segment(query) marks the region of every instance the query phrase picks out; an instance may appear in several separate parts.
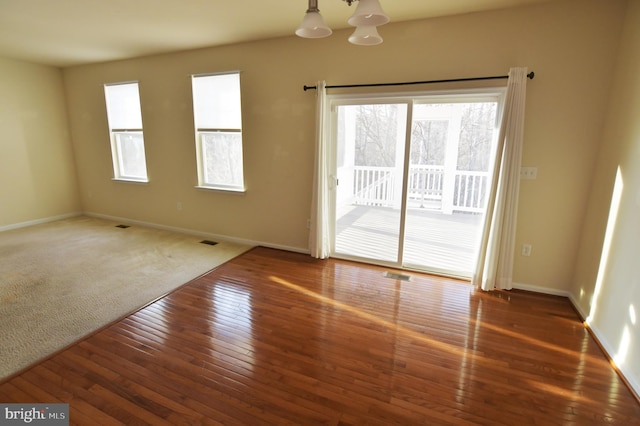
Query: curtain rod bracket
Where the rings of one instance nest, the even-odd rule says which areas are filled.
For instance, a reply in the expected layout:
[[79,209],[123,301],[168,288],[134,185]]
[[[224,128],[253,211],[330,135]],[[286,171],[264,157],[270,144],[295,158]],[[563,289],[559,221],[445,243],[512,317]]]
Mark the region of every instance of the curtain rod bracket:
[[[478,77],[470,78],[451,79],[441,80],[419,81],[410,82],[390,83],[364,84],[344,85],[330,86],[326,86],[327,89],[334,88],[343,88],[366,87],[389,86],[409,85],[441,83],[458,82],[467,81],[484,80],[503,79],[507,79],[508,75],[503,76]],[[310,86],[304,85],[303,88],[304,91],[317,89],[316,85]],[[535,75],[536,74],[532,71],[527,74],[528,79],[534,79]]]

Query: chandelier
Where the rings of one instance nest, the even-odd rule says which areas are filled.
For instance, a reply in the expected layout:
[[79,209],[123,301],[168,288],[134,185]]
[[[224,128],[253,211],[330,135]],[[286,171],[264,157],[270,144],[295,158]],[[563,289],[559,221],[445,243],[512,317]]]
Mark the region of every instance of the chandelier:
[[[390,20],[388,16],[383,11],[378,0],[344,0],[350,7],[354,1],[359,1],[354,14],[346,21],[352,26],[356,27],[355,31],[348,39],[350,43],[358,45],[376,45],[382,43],[383,39],[379,34],[376,27],[385,24]],[[332,34],[332,30],[325,23],[323,18],[320,13],[317,0],[309,0],[308,4],[308,8],[301,24],[297,29],[295,33],[299,36],[305,38],[321,38],[326,37]]]

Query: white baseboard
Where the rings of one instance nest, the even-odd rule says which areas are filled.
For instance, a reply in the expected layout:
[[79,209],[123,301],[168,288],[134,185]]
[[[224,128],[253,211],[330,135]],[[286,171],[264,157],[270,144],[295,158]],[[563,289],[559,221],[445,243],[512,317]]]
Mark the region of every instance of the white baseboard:
[[588,316],[588,313],[583,310],[580,306],[578,302],[573,293],[570,293],[568,297],[574,308],[579,314],[582,320],[585,321]]
[[288,246],[274,244],[260,241],[243,239],[232,237],[227,235],[208,233],[195,230],[164,225],[143,221],[120,217],[113,216],[90,212],[85,212],[84,215],[120,223],[141,226],[173,232],[191,235],[216,241],[224,241],[253,246],[261,246],[276,249],[300,253],[309,255],[309,251],[299,248]]
[[624,380],[632,389],[636,396],[640,396],[640,378],[636,377],[629,367],[625,366],[619,366],[615,364],[612,354],[616,353],[615,347],[611,345],[603,333],[595,326],[587,321],[588,313],[583,310],[577,302],[574,294],[568,291],[549,288],[518,283],[513,283],[513,287],[517,289],[559,296],[567,297],[574,308],[580,317],[585,323],[588,328],[597,341],[601,348],[605,353],[605,355]]
[[634,375],[634,372],[629,369],[626,365],[620,366],[617,365],[612,354],[616,354],[616,349],[608,340],[604,334],[600,329],[588,320],[589,315],[581,308],[573,294],[569,294],[569,299],[575,309],[579,314],[594,337],[610,362],[623,378],[623,379],[632,389],[638,398],[640,398],[640,378]]
[[520,283],[514,283],[512,284],[514,289],[529,291],[539,293],[552,295],[566,297],[570,297],[570,293],[568,291],[546,287],[532,285],[528,284]]
[[66,219],[79,216],[83,214],[82,212],[75,212],[61,215],[42,218],[37,219],[3,226],[0,226],[0,232],[27,227],[40,224]]

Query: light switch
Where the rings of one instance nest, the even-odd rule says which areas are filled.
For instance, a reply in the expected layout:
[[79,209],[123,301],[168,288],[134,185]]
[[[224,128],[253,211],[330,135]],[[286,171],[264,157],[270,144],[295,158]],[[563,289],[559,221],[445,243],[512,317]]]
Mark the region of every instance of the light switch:
[[520,172],[520,177],[521,179],[525,179],[532,180],[537,178],[537,167],[521,167]]

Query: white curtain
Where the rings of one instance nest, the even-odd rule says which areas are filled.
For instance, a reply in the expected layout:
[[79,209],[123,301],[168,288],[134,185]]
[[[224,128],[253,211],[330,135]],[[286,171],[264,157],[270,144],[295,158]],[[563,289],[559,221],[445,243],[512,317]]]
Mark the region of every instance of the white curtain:
[[316,86],[316,142],[311,213],[309,245],[311,256],[321,259],[329,257],[330,251],[329,197],[331,181],[328,162],[330,157],[328,152],[330,145],[326,139],[328,121],[326,107],[326,85],[324,81],[319,81]]
[[487,291],[498,289],[511,289],[515,242],[517,210],[520,180],[520,173],[523,137],[526,93],[527,68],[512,68],[509,73],[502,122],[499,135],[495,164],[493,170],[493,182],[490,192],[479,254],[475,273],[472,280],[473,285]]

